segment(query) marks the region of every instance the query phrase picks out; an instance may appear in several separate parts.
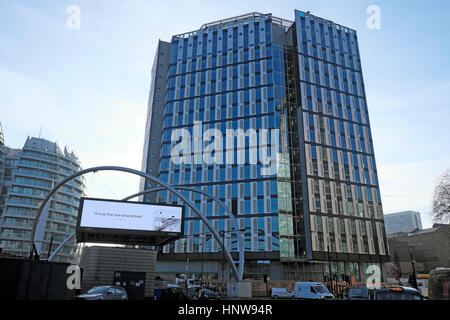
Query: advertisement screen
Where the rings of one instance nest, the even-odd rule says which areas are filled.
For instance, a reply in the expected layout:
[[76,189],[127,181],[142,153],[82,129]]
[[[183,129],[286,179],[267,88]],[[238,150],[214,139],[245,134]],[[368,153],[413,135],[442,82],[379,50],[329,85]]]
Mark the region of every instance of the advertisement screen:
[[181,233],[182,229],[183,207],[181,206],[147,204],[132,202],[128,202],[112,201],[83,198],[82,202],[79,226],[83,228],[120,229],[142,231]]

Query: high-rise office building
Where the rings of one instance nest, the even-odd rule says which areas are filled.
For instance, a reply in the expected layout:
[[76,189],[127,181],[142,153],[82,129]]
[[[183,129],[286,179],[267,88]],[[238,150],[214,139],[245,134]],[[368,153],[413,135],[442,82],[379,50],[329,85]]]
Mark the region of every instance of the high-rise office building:
[[[237,217],[245,239],[245,278],[261,278],[265,274],[274,279],[322,280],[330,271],[340,279],[345,275],[354,275],[356,280],[364,279],[367,266],[388,260],[381,201],[356,31],[302,11],[295,11],[295,21],[284,20],[268,14],[253,13],[205,24],[199,30],[173,36],[170,42],[160,41],[153,66],[142,169],[173,185],[191,186],[209,192],[224,201]],[[201,275],[228,279],[229,274],[218,245],[199,218],[187,209],[184,238],[164,247],[158,258],[158,271]],[[190,192],[185,192],[221,234],[236,261],[238,244],[230,221],[214,202],[203,196]],[[166,191],[144,197],[144,201],[177,202],[176,198]],[[151,184],[142,178],[140,190],[151,188]]]
[[422,231],[422,224],[420,214],[419,212],[411,211],[403,211],[401,212],[397,212],[384,215],[385,219],[386,234],[405,233],[411,233],[417,231]]
[[3,183],[5,171],[5,160],[4,142],[4,138],[3,131],[1,123],[0,124],[0,224],[1,226],[2,214],[2,208],[4,204],[4,196],[6,193],[6,189],[3,188]]
[[[0,246],[5,253],[17,256],[28,256],[31,231],[35,216],[45,196],[57,182],[81,169],[79,160],[73,152],[70,152],[65,148],[63,153],[56,143],[39,138],[28,138],[22,149],[14,149],[4,146],[0,146],[5,165],[3,178],[0,182],[1,195],[0,200],[0,210],[1,214],[0,227]],[[84,189],[83,179],[77,178],[62,187],[51,199],[48,206],[44,210],[39,222],[36,234],[36,246],[42,258],[47,259],[50,245],[52,243],[52,251],[75,229],[78,212],[79,199],[83,195]],[[55,257],[52,261],[71,262],[75,248],[75,244],[67,244]]]

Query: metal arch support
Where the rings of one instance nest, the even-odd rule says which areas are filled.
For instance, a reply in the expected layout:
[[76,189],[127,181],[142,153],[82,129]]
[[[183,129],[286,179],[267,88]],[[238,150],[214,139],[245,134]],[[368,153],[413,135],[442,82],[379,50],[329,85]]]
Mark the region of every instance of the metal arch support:
[[[228,206],[225,205],[221,200],[214,196],[200,189],[190,187],[180,186],[174,186],[175,189],[180,190],[190,191],[202,194],[210,198],[216,202],[227,214],[231,220],[238,236],[239,252],[239,279],[241,280],[243,279],[244,263],[244,246],[237,219],[236,218],[231,211]],[[135,197],[143,195],[148,193],[162,191],[165,189],[161,187],[156,187],[139,192],[122,199],[123,201],[127,201]]]
[[[235,228],[236,232],[238,236],[239,250],[239,278],[241,281],[243,277],[244,263],[244,248],[241,234],[239,228],[237,220],[234,216],[231,211],[221,200],[214,196],[200,189],[190,187],[178,186],[174,186],[175,189],[188,191],[195,192],[202,194],[210,198],[218,203],[224,210],[230,218]],[[157,187],[149,189],[131,195],[127,197],[122,199],[122,201],[127,201],[138,196],[153,192],[162,191],[166,189],[162,187]],[[73,232],[55,249],[48,259],[50,261],[63,246],[72,239],[76,232]],[[197,215],[201,214],[197,210]]]
[[35,218],[31,232],[30,243],[30,257],[32,257],[35,246],[35,236],[38,223],[43,210],[47,203],[58,189],[71,180],[77,177],[90,172],[105,171],[120,171],[134,174],[146,178],[168,190],[179,198],[195,212],[199,215],[199,217],[205,224],[214,236],[225,254],[226,259],[232,270],[235,279],[238,283],[240,280],[238,271],[228,250],[225,246],[219,234],[205,217],[198,212],[196,207],[191,201],[184,197],[184,195],[171,186],[163,182],[150,174],[129,168],[116,166],[99,166],[81,170],[65,178],[56,184],[44,199],[39,209]]
[[76,232],[72,232],[68,237],[64,239],[62,243],[58,246],[48,258],[48,261],[51,261],[56,254],[61,250],[64,245],[74,237],[75,233]]

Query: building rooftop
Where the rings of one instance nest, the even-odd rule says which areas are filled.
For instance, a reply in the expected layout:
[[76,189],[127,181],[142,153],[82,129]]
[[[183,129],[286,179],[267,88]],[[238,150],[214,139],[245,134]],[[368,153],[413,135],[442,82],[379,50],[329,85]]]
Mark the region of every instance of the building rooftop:
[[24,148],[28,148],[35,149],[40,151],[44,151],[53,153],[62,154],[62,152],[57,143],[53,142],[40,138],[32,137],[28,137],[25,143]]
[[339,28],[338,29],[345,31],[344,32],[356,33],[356,30],[353,29],[346,26],[344,26],[333,21],[311,14],[310,11],[304,12],[300,10],[295,10],[299,12],[300,12],[301,16],[305,16],[307,15],[314,18],[315,19],[322,23],[330,23],[335,25]]
[[33,137],[28,137],[25,143],[24,148],[34,149],[40,151],[48,152],[57,154],[61,156],[63,156],[75,162],[78,162],[78,158],[73,151],[68,151],[67,147],[64,148],[64,152],[62,151],[61,150],[56,142],[52,142],[41,138]]
[[419,215],[421,214],[417,211],[407,210],[409,211],[403,211],[399,212],[389,213],[384,214],[385,217],[389,217],[398,216],[406,214],[411,214],[411,213],[415,214],[419,214]]
[[[252,13],[249,13],[224,19],[219,20],[203,24],[198,30],[183,33],[175,35],[171,38],[187,38],[191,36],[196,35],[202,31],[208,32],[208,28],[209,29],[221,26],[238,24],[244,21],[259,18],[270,17],[273,24],[281,26],[287,31],[294,25],[294,21],[289,20],[272,16],[271,13],[250,12]],[[308,16],[319,21],[320,22],[325,24],[330,23],[336,25],[338,29],[343,31],[347,33],[356,33],[355,30],[337,23],[311,14],[309,11],[307,12],[297,10],[303,17]]]
[[[234,23],[245,20],[257,18],[263,16],[270,15],[271,17],[271,13],[267,14],[265,14],[257,12],[251,12],[253,13],[249,13],[229,18],[223,19],[208,23],[202,25],[200,28],[202,30],[213,27],[230,24],[230,23]],[[284,19],[275,17],[272,16],[272,22],[278,25],[280,25],[287,28],[291,27],[294,22],[289,20]]]
[[5,146],[4,149],[5,153],[8,158],[16,158],[20,157],[22,150],[23,149],[16,149]]
[[450,228],[450,224],[434,224],[431,228],[421,229],[423,230],[418,230],[414,232],[406,233],[408,232],[401,232],[393,233],[388,235],[388,238],[392,239],[393,238],[401,238],[426,234],[434,232],[442,228]]
[[173,38],[187,38],[193,35],[196,35],[201,32],[208,32],[208,28],[209,29],[221,26],[230,25],[241,23],[246,20],[249,20],[257,18],[271,18],[273,24],[279,25],[285,28],[286,31],[295,23],[292,21],[276,17],[273,17],[271,13],[265,14],[257,12],[253,12],[251,13],[245,14],[229,18],[219,20],[204,24],[197,30],[176,35],[173,36]]

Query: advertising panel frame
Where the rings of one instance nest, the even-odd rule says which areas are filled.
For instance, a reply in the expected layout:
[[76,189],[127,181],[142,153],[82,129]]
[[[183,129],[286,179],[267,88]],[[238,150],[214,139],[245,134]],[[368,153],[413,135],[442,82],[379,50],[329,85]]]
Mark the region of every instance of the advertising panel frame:
[[[121,200],[86,197],[81,197],[78,210],[77,222],[75,230],[77,242],[108,243],[120,244],[151,245],[155,245],[160,246],[180,238],[184,235],[185,213],[185,205],[171,204],[148,202],[126,201]],[[81,226],[83,211],[85,200],[120,203],[124,204],[137,205],[159,206],[166,207],[174,207],[181,208],[181,228],[180,232],[142,230],[111,228],[91,227]]]

